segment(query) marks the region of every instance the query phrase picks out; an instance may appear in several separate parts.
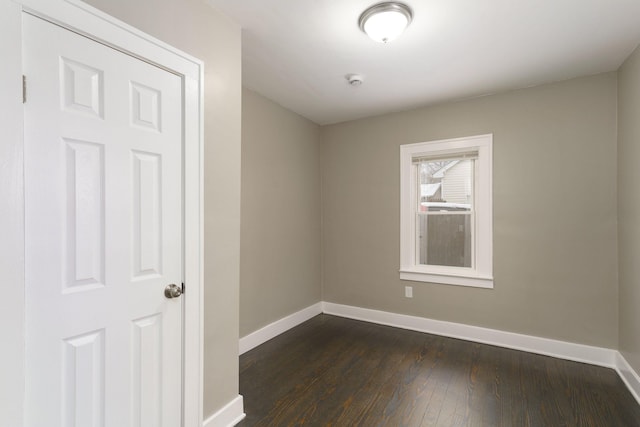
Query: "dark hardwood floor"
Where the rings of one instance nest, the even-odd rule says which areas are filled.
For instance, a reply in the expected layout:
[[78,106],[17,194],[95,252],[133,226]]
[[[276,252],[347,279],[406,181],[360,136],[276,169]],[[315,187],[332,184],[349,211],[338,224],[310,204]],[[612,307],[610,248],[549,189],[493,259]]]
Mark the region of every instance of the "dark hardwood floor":
[[244,397],[246,417],[238,426],[448,426],[640,426],[640,407],[614,370],[529,353],[362,322],[326,315],[320,315],[240,356],[240,392]]

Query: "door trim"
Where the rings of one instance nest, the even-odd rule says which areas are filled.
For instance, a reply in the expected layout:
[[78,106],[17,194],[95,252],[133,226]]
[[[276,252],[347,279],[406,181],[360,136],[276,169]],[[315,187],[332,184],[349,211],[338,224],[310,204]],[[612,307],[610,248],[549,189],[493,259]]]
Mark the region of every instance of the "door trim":
[[184,163],[183,167],[184,227],[184,276],[186,291],[184,295],[183,426],[202,426],[203,378],[203,137],[203,62],[160,41],[78,0],[14,0],[0,2],[0,49],[4,63],[0,70],[0,88],[5,96],[0,97],[0,128],[3,134],[0,150],[2,165],[0,169],[0,233],[3,237],[0,247],[0,269],[3,273],[3,297],[0,301],[1,321],[12,327],[3,340],[5,350],[0,355],[0,410],[7,425],[23,426],[25,337],[24,326],[25,313],[24,292],[24,210],[22,74],[22,13],[28,12],[181,76],[184,84]]

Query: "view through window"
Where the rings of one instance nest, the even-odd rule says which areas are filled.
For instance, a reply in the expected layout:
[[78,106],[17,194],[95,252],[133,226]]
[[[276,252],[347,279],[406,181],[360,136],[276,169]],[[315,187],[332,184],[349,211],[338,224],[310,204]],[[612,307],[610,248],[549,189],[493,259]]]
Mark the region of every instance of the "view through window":
[[418,172],[416,225],[418,264],[463,267],[472,268],[472,245],[474,217],[473,194],[474,158],[462,158],[431,160],[422,158],[417,163]]

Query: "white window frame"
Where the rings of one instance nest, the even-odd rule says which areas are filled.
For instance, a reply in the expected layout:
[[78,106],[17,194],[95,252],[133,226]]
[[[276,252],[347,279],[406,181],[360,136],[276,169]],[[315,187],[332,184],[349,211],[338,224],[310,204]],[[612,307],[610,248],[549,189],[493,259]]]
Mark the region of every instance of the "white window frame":
[[[493,288],[493,233],[492,194],[492,156],[493,134],[482,135],[401,145],[400,150],[401,185],[400,210],[401,215],[400,258],[400,280],[406,280],[486,288]],[[474,181],[474,202],[475,218],[473,228],[473,259],[471,268],[429,265],[422,265],[417,262],[416,223],[418,184],[416,177],[414,159],[424,157],[462,154],[477,151],[479,157],[475,160]]]

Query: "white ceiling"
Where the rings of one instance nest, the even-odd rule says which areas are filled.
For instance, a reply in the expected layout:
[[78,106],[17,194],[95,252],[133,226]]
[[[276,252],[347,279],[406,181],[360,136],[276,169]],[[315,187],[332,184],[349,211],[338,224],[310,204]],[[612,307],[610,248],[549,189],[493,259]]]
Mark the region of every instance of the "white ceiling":
[[[377,0],[207,0],[243,28],[243,84],[291,110],[319,124],[329,124],[442,102],[616,70],[640,42],[640,0],[404,0],[414,12],[413,22],[397,40],[385,45],[370,40],[358,27],[358,15]],[[351,73],[364,75],[364,83],[358,87],[351,87],[344,76]]]

